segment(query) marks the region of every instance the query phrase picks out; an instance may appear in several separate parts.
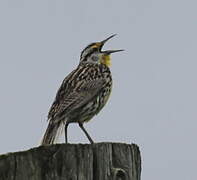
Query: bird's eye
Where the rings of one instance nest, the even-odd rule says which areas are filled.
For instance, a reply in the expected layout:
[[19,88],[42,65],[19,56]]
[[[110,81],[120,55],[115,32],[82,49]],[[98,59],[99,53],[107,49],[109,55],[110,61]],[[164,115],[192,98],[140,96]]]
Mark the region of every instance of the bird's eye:
[[98,57],[96,56],[92,56],[92,60],[94,61],[98,61]]

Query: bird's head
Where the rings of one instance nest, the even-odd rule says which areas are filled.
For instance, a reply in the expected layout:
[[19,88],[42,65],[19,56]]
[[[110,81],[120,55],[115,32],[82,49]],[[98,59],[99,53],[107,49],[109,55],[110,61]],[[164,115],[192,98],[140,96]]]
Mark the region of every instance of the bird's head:
[[110,54],[121,51],[124,51],[122,50],[110,50],[102,51],[102,48],[106,42],[110,39],[115,36],[115,34],[111,36],[100,42],[97,42],[89,44],[86,48],[82,51],[80,59],[80,63],[89,63],[100,64],[104,64],[109,67],[111,65],[111,61]]

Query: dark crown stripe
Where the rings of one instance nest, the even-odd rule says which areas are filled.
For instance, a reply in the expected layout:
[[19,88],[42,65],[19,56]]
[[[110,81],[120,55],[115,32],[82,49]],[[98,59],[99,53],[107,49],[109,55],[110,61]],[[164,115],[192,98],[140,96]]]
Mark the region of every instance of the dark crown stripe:
[[93,43],[90,44],[84,49],[83,50],[81,53],[81,58],[82,56],[82,54],[88,49],[95,44]]

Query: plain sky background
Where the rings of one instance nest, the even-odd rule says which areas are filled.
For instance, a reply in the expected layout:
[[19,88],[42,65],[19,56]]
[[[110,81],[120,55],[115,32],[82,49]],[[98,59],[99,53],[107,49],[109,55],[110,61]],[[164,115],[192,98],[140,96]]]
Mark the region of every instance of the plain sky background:
[[[112,71],[114,83],[113,90],[110,100],[102,112],[85,126],[96,142],[111,141],[116,142],[135,143],[139,145],[142,157],[142,179],[153,180],[196,180],[197,160],[197,143],[196,139],[197,129],[197,21],[197,0],[124,0],[120,1],[110,0],[89,1],[43,0],[0,0],[0,108],[1,120],[0,131],[0,153],[25,150],[38,145],[47,125],[47,114],[57,90],[65,76],[78,65],[80,53],[85,46],[92,42],[101,40],[115,33],[119,34],[106,44],[105,49],[125,49],[126,51],[112,55]],[[88,143],[87,139],[76,124],[71,124],[69,128],[69,141],[75,143]]]

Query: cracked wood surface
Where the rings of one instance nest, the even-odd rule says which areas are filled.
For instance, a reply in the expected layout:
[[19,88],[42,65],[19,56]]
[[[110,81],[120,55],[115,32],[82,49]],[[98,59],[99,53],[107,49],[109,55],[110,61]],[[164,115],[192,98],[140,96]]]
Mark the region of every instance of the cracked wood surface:
[[134,144],[129,145],[121,143],[97,143],[93,145],[87,144],[59,144],[47,146],[42,146],[35,148],[31,149],[27,151],[5,154],[0,156],[0,180],[140,180],[141,168],[141,161],[140,152],[138,146]]

